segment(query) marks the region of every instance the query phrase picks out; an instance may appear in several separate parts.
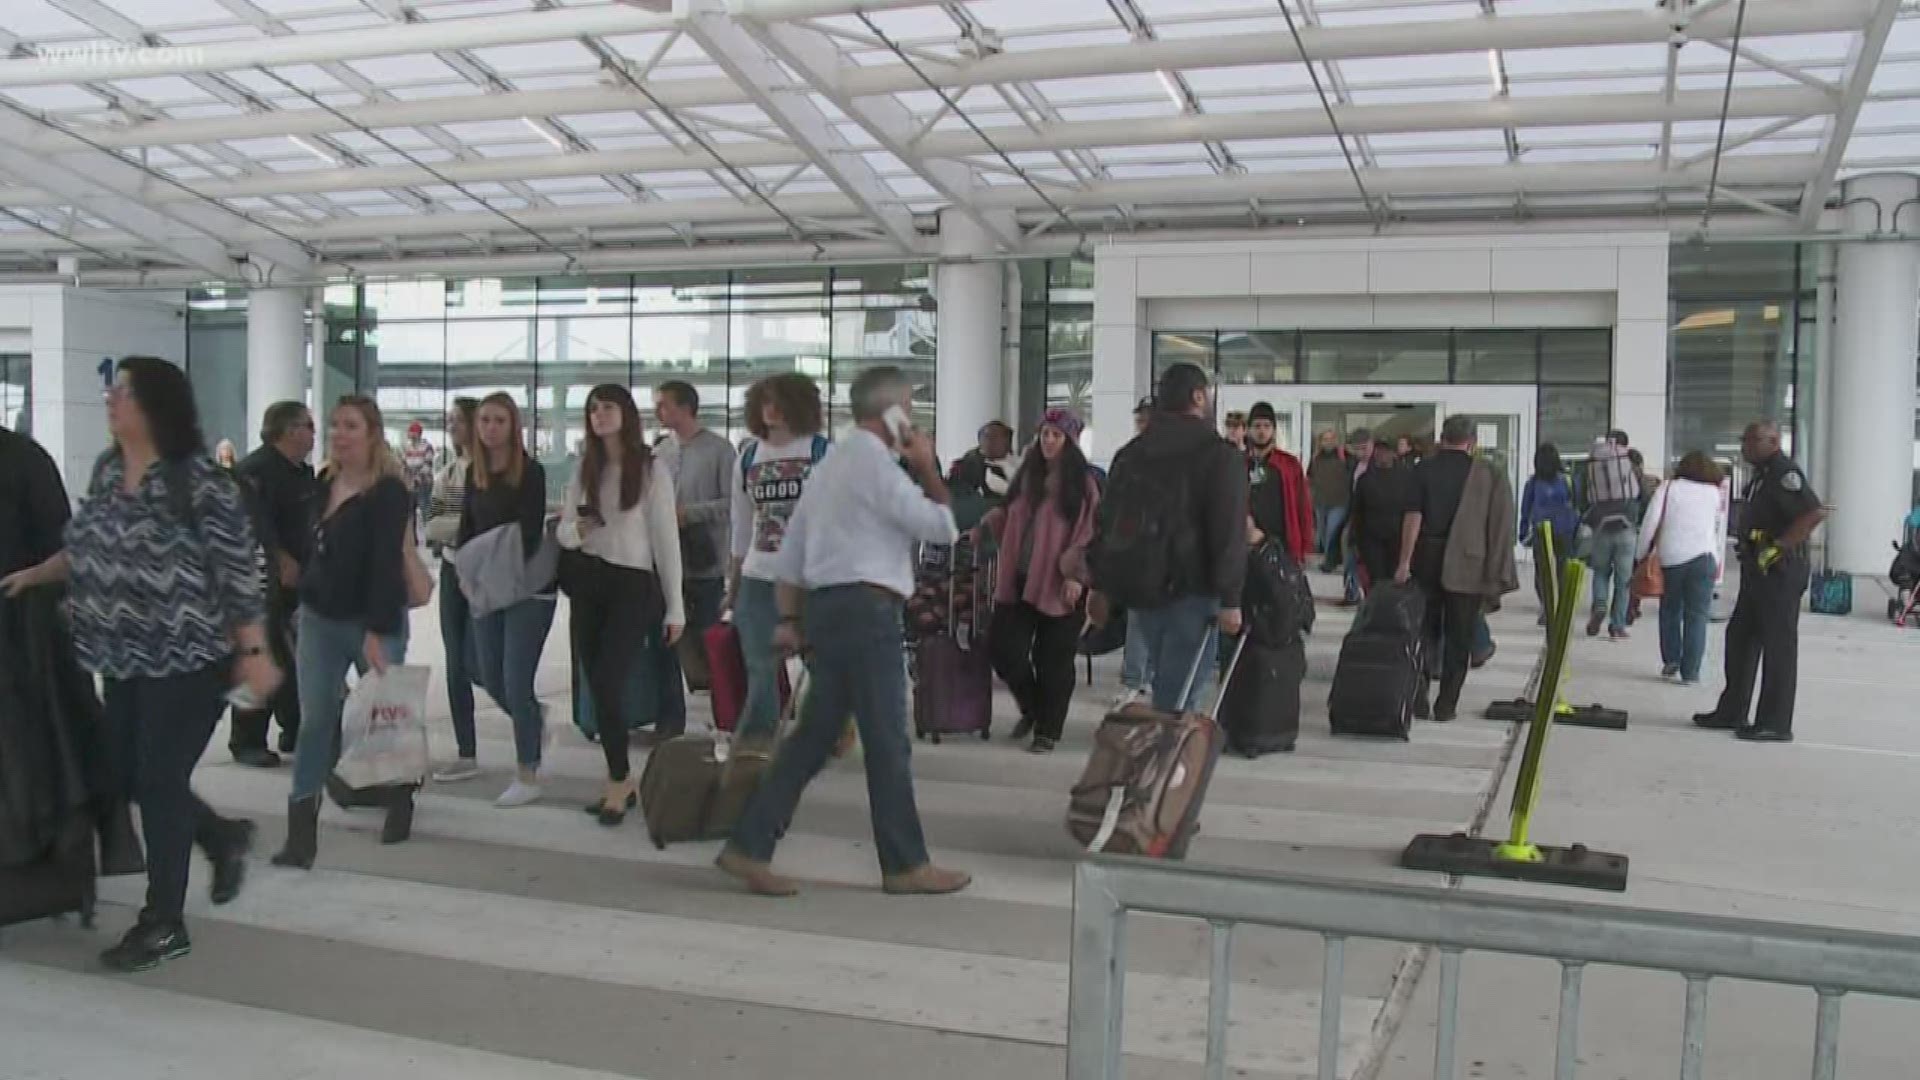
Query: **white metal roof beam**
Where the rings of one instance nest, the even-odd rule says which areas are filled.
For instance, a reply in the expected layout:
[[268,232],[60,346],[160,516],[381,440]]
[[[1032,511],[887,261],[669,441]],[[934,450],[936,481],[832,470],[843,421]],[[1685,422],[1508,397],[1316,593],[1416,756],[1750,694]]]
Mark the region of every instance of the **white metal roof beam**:
[[11,107],[0,107],[0,155],[8,172],[41,187],[60,200],[144,237],[169,242],[195,265],[224,276],[232,271],[229,246],[244,252],[255,262],[296,269],[312,262],[308,251],[239,213],[202,200],[185,201],[162,210],[149,206],[139,193],[150,176],[139,167],[111,153],[99,151],[68,135],[61,151],[49,153],[26,149],[53,128]]
[[1834,184],[1855,125],[1901,5],[1901,0],[1877,0],[1871,18],[1865,25],[1848,64],[1841,100],[1823,138],[1817,170],[1807,182],[1799,207],[1799,223],[1802,229],[1814,229]]
[[[675,28],[676,20],[618,3],[414,23],[401,26],[302,34],[263,41],[217,42],[138,58],[80,53],[49,62],[41,59],[0,60],[0,87],[61,84],[88,79],[177,74],[413,54],[433,51],[549,41],[582,36],[629,34]],[[1671,17],[1656,9],[1301,28],[1308,53],[1317,61],[1662,42],[1671,35]],[[1026,50],[1000,54],[931,72],[943,86],[965,86],[1178,69],[1300,62],[1299,51],[1289,34],[1269,32],[1202,37],[1180,37],[1119,45]],[[1876,0],[1751,0],[1743,38],[1856,30],[1867,22]],[[849,74],[847,91],[864,95],[920,89],[919,79],[903,64],[864,66]],[[721,80],[668,80],[661,97],[671,105],[740,103],[744,96]],[[1691,32],[1704,38],[1731,37],[1732,13],[1724,9],[1694,19]],[[854,9],[854,0],[838,0],[843,13]]]
[[[970,199],[976,185],[970,170],[957,162],[922,157],[911,144],[918,126],[912,113],[893,95],[857,97],[842,90],[842,77],[849,66],[831,40],[819,32],[795,26],[759,24],[750,33],[838,108],[938,193],[981,228],[1000,250],[1011,251],[1020,248],[1019,230],[1003,227],[1003,223],[977,209]],[[888,187],[876,174],[875,182]]]
[[[1574,95],[1334,107],[1342,130],[1352,134],[1494,130],[1506,127],[1561,127],[1718,118],[1721,102],[1719,90],[1679,91],[1669,103],[1661,93]],[[1227,113],[1159,118],[994,126],[985,129],[994,143],[1010,153],[1114,146],[1169,145],[1217,140],[1312,138],[1331,134],[1324,110],[1315,107],[1254,113]],[[433,170],[462,183],[709,169],[719,162],[702,149],[691,147],[490,158],[434,164]],[[218,198],[401,188],[441,182],[415,165],[296,171],[192,182],[196,192]],[[1783,117],[1789,124],[1830,111],[1834,102],[1820,91],[1791,86],[1756,88],[1734,95],[1729,115],[1735,119]],[[969,131],[934,132],[911,144],[912,156],[923,161],[992,154],[992,148]],[[727,161],[741,168],[796,165],[812,160],[800,149],[786,144],[742,143],[725,145]],[[140,197],[160,204],[193,197],[173,186],[150,181]],[[0,190],[0,201],[17,206],[44,205],[46,193]]]
[[714,0],[682,0],[686,32],[753,100],[815,165],[905,251],[916,250],[921,239],[911,217],[896,195],[865,158],[862,150],[851,145],[805,91],[797,88],[755,39]]

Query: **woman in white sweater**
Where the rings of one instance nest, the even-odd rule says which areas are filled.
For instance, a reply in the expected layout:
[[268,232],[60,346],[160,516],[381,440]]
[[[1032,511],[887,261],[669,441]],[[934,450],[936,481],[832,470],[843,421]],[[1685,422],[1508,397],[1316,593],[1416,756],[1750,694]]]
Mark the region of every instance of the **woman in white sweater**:
[[1698,686],[1705,652],[1714,586],[1724,554],[1726,518],[1721,502],[1721,469],[1704,452],[1693,451],[1682,458],[1673,478],[1653,497],[1641,529],[1638,558],[1657,557],[1664,573],[1664,594],[1660,602],[1660,637],[1664,678],[1678,676],[1685,685]]
[[601,384],[590,392],[585,410],[589,437],[578,472],[567,485],[557,540],[570,554],[564,576],[571,603],[571,632],[574,654],[582,662],[595,703],[597,726],[610,777],[601,799],[586,808],[605,826],[619,825],[638,798],[628,759],[629,739],[625,718],[625,661],[632,658],[635,645],[663,632],[668,646],[678,641],[685,624],[675,492],[669,472],[644,443],[640,416],[629,390],[616,384]]

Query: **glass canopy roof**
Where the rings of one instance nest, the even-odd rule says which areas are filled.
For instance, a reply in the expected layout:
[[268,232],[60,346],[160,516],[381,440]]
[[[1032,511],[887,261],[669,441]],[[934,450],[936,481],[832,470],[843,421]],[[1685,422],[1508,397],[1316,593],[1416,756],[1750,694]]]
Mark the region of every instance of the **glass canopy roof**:
[[1838,179],[1862,171],[1920,168],[1920,10],[1894,0],[638,0],[7,0],[0,12],[0,227],[0,275],[96,272],[280,281],[496,266],[562,270],[925,254],[941,250],[936,215],[960,216],[993,250],[1059,253],[1107,234],[1311,226],[1396,227],[1402,223],[1643,219],[1679,230],[1813,231]]

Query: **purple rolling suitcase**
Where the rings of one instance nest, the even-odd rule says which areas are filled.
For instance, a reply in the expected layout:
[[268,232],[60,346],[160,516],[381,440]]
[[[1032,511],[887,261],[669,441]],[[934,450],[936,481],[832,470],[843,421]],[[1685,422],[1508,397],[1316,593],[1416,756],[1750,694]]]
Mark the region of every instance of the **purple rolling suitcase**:
[[975,734],[983,740],[989,738],[993,704],[993,673],[986,653],[982,647],[964,647],[949,635],[925,637],[917,643],[913,700],[914,723],[917,735],[938,744],[945,735]]

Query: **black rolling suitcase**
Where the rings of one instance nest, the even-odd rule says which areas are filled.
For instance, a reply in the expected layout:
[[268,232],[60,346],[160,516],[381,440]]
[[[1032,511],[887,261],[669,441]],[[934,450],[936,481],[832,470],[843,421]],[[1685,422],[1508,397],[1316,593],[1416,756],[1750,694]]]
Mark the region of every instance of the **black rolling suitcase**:
[[1329,700],[1330,725],[1334,734],[1401,739],[1409,739],[1416,702],[1424,689],[1423,660],[1424,596],[1416,585],[1377,585],[1360,610],[1353,627],[1342,644]]
[[96,903],[95,824],[87,814],[76,814],[67,822],[52,848],[39,860],[20,865],[0,868],[0,927],[64,915],[77,915],[82,926],[92,928]]
[[1269,646],[1250,639],[1236,671],[1231,675],[1220,704],[1218,720],[1225,732],[1226,752],[1253,759],[1269,753],[1294,751],[1299,730],[1301,710],[1300,690],[1307,664],[1304,643],[1296,638],[1290,645]]

